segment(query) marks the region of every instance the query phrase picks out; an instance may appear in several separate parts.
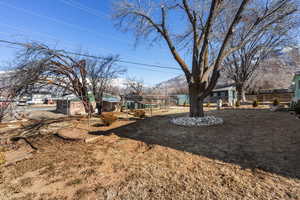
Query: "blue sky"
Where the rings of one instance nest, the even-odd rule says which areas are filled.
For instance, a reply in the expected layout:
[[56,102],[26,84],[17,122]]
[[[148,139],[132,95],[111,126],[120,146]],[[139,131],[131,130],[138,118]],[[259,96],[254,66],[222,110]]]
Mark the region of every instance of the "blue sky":
[[[134,46],[134,39],[131,33],[124,33],[116,29],[109,17],[111,10],[111,3],[114,0],[0,0],[0,39],[15,41],[32,41],[32,40],[44,42],[54,48],[85,52],[95,55],[102,55],[119,54],[121,59],[144,63],[174,67],[180,67],[172,58],[167,49],[161,45],[151,46],[147,43],[141,44],[136,48]],[[171,78],[181,74],[181,71],[152,68],[141,66],[121,64],[128,69],[127,76],[135,76],[143,80],[148,85],[152,85]],[[0,66],[5,67],[8,63],[12,61],[17,50],[11,46],[5,45],[0,43]]]

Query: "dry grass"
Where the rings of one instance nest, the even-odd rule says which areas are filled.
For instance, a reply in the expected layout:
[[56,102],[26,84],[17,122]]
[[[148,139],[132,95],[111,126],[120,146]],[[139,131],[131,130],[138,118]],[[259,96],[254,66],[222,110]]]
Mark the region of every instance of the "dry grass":
[[89,144],[67,141],[51,136],[42,136],[30,140],[40,149],[30,160],[24,160],[12,166],[0,168],[0,199],[10,200],[15,199],[104,199],[112,200],[125,199],[247,199],[291,199],[295,200],[300,198],[300,175],[299,171],[300,139],[300,122],[287,113],[277,113],[261,110],[227,110],[225,111],[214,111],[214,114],[225,119],[224,125],[212,127],[194,128],[179,127],[168,122],[173,116],[159,116],[138,121],[134,124],[112,130],[113,134],[103,136],[96,142]]
[[66,186],[69,186],[78,185],[82,183],[82,180],[79,178],[75,178],[77,179],[74,179],[66,183]]
[[6,160],[5,159],[4,153],[0,151],[0,165],[5,164]]

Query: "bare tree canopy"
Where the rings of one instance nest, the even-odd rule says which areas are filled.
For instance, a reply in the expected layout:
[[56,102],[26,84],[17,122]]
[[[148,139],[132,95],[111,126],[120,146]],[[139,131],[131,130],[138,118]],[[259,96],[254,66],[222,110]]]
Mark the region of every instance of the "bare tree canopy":
[[72,57],[69,54],[62,50],[55,50],[51,49],[43,44],[35,43],[31,43],[24,46],[24,50],[20,52],[19,57],[20,61],[18,66],[15,70],[16,80],[25,79],[32,80],[32,84],[36,87],[41,88],[51,85],[55,86],[58,88],[62,89],[66,92],[74,94],[81,100],[84,106],[86,113],[93,113],[93,108],[91,105],[88,94],[88,88],[86,64],[86,60]]
[[25,74],[21,74],[16,71],[6,71],[5,73],[1,74],[0,81],[0,122],[2,121],[4,117],[8,114],[14,114],[15,110],[15,106],[16,100],[32,91],[35,87],[36,80],[39,75],[36,73],[32,72],[30,76],[28,76]]
[[144,92],[145,88],[144,85],[144,81],[135,77],[128,77],[125,84],[126,85],[124,93],[125,93],[126,98],[131,99],[135,101],[137,101],[142,100],[142,96]]
[[103,98],[104,93],[106,92],[110,92],[115,89],[113,87],[112,81],[120,76],[120,75],[125,73],[126,71],[125,69],[119,66],[116,66],[115,63],[118,59],[118,57],[116,56],[109,56],[100,62],[98,59],[91,59],[87,60],[86,66],[87,70],[87,74],[89,81],[89,90],[93,92],[96,102],[96,107],[98,111],[98,114],[101,114],[102,110]]
[[[258,35],[264,30],[281,20],[284,16],[292,14],[296,12],[296,7],[295,0],[272,0],[268,1],[254,0],[206,0],[202,1],[198,0],[163,0],[159,1],[143,0],[119,0],[114,5],[114,17],[118,26],[126,31],[133,30],[137,40],[144,39],[148,39],[155,42],[161,39],[166,42],[168,48],[184,73],[189,87],[190,103],[190,116],[196,117],[200,117],[204,115],[203,108],[203,101],[211,92],[215,86],[220,75],[220,68],[223,61],[228,55],[244,46],[250,40]],[[182,54],[185,49],[192,53],[189,60],[184,60]],[[233,40],[243,32],[243,40],[239,41]],[[175,26],[172,22],[176,22]]]
[[[238,95],[238,100],[244,102],[246,101],[245,93],[247,88],[254,84],[249,82],[252,82],[256,80],[252,77],[257,73],[259,67],[263,66],[268,67],[265,65],[260,65],[262,61],[268,57],[273,55],[289,47],[294,45],[295,43],[290,32],[297,27],[298,27],[299,23],[298,19],[290,15],[282,16],[282,19],[276,22],[271,26],[263,30],[258,34],[246,43],[243,47],[229,55],[225,60],[223,65],[224,75],[235,83],[237,89]],[[240,32],[242,34],[236,35],[234,42],[244,41],[244,32]]]

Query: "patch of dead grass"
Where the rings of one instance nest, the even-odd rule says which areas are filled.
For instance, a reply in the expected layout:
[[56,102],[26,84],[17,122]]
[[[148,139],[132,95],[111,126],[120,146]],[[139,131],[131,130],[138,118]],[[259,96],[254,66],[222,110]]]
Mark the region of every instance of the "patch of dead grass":
[[[288,165],[299,150],[293,143],[300,136],[295,134],[300,126],[286,119],[277,113],[267,113],[263,111],[223,111],[217,112],[226,119],[224,126],[219,127],[201,128],[186,128],[174,126],[169,123],[169,117],[159,117],[145,120],[116,131],[115,134],[104,136],[92,144],[87,144],[80,142],[67,142],[51,137],[36,138],[34,142],[41,150],[35,154],[31,160],[22,161],[11,167],[0,169],[1,178],[0,189],[4,188],[13,197],[23,195],[34,186],[25,187],[26,191],[21,187],[25,172],[39,171],[39,176],[34,177],[35,181],[46,179],[46,184],[49,194],[45,199],[91,199],[96,195],[97,199],[112,199],[116,200],[127,199],[222,199],[278,199],[300,199],[300,180],[282,170],[293,169]],[[274,143],[275,148],[280,148],[280,153],[275,149],[267,149],[269,143]],[[14,177],[20,178],[19,184],[9,184]],[[282,156],[286,156],[285,163],[280,160]],[[43,195],[39,194],[31,199],[37,199]],[[258,170],[258,165],[266,166]],[[73,187],[60,187],[67,185]],[[46,191],[36,191],[42,193]],[[274,170],[278,166],[278,170]]]
[[83,184],[81,183],[83,182],[82,179],[78,178],[74,178],[76,179],[71,180],[66,183],[66,186],[71,186]]
[[28,178],[22,178],[19,182],[21,187],[28,187],[32,186],[33,182],[32,178],[30,177],[26,177]]

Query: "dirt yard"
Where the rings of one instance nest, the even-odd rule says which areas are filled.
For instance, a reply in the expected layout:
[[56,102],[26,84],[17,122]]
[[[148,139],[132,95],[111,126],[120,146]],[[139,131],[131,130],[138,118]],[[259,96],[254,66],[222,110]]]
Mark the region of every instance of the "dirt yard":
[[[291,199],[296,200],[300,199],[300,120],[285,112],[272,112],[265,110],[237,110],[210,111],[210,114],[223,117],[225,124],[211,127],[192,128],[180,127],[169,123],[170,119],[181,114],[156,116],[142,120],[137,120],[124,126],[108,130],[101,127],[94,127],[89,131],[89,135],[99,135],[98,140],[91,143],[86,143],[82,141],[68,141],[53,135],[56,129],[52,129],[48,126],[49,131],[29,139],[30,143],[39,150],[31,151],[32,157],[14,164],[0,166],[0,200],[43,200],[84,199],[95,200],[170,199],[250,199]],[[8,148],[20,149],[29,148],[27,143],[20,141],[10,146],[5,146],[4,151]],[[86,121],[78,119],[76,127],[86,127]],[[61,126],[68,126],[65,121]]]

